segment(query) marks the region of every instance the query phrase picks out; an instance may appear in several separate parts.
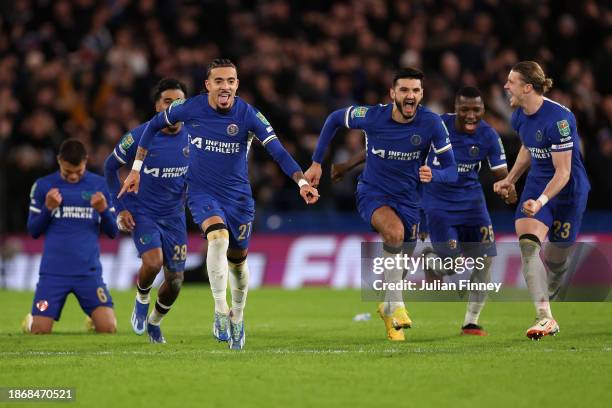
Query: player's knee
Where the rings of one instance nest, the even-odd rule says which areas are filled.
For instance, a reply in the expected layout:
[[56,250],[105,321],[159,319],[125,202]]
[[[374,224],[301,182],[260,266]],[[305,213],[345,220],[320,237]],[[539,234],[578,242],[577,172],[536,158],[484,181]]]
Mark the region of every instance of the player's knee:
[[113,316],[113,318],[109,318],[98,321],[94,323],[96,333],[101,334],[114,334],[116,331],[116,320]]
[[31,334],[51,334],[52,330],[52,327],[47,325],[43,325],[37,324],[33,321],[30,331]]
[[388,245],[395,247],[401,246],[404,240],[404,227],[400,224],[398,225],[390,225],[386,227],[384,231],[381,233],[384,243]]
[[205,232],[205,235],[208,241],[209,248],[222,249],[226,251],[229,244],[229,233],[225,224],[221,223],[210,225]]
[[163,266],[163,255],[155,253],[157,254],[151,254],[147,256],[142,258],[144,270],[149,274],[156,274],[160,271]]
[[541,247],[541,243],[539,239],[536,235],[532,234],[524,234],[519,237],[519,245],[523,256],[532,256],[539,253]]

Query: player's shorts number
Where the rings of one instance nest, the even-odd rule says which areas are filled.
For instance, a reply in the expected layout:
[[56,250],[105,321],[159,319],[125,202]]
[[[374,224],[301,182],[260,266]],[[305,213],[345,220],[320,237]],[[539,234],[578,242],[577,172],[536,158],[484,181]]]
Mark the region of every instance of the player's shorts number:
[[417,236],[418,228],[418,224],[413,224],[411,230],[411,240],[416,240]]
[[239,228],[239,235],[236,240],[243,240],[249,237],[252,231],[252,222],[248,222],[250,223],[240,225]]
[[554,221],[553,224],[553,229],[554,235],[561,238],[566,239],[569,237],[571,229],[571,223],[567,222],[563,223],[560,221]]
[[108,298],[105,291],[103,287],[98,287],[96,292],[99,300],[102,303],[106,303],[108,300]]
[[482,241],[480,241],[484,243],[487,242],[493,242],[494,240],[494,234],[493,230],[492,225],[488,225],[490,226],[482,226],[480,230],[482,237]]
[[173,261],[179,261],[179,260],[183,261],[186,259],[187,251],[187,245],[185,244],[181,246],[179,245],[175,245],[174,248],[174,254],[172,258]]

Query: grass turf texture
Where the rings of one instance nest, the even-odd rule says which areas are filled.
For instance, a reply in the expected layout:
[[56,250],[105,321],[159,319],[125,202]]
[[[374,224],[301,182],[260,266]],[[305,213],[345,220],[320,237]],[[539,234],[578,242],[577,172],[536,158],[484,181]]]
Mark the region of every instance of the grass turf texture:
[[[529,302],[489,303],[483,311],[481,322],[490,333],[487,338],[459,336],[465,305],[461,303],[407,303],[415,328],[408,330],[406,343],[392,343],[386,340],[382,321],[374,313],[376,303],[362,303],[359,291],[259,289],[250,292],[246,314],[247,344],[243,352],[229,351],[225,343],[216,343],[211,334],[213,305],[208,287],[186,287],[162,326],[168,345],[153,345],[133,334],[129,322],[134,298],[134,291],[113,293],[118,321],[118,334],[100,335],[84,333],[84,316],[73,296],[69,297],[61,319],[50,336],[33,336],[20,334],[19,323],[31,306],[32,293],[0,291],[0,387],[76,387],[76,401],[68,406],[212,406],[311,407],[315,406],[364,407],[405,405],[469,407],[478,406],[611,406],[610,375],[612,371],[612,303],[553,303],[553,310],[561,328],[560,335],[535,342],[527,339],[523,333],[532,322],[533,308]],[[355,313],[372,312],[372,321],[352,322]],[[11,403],[4,405],[23,406],[28,404]]]

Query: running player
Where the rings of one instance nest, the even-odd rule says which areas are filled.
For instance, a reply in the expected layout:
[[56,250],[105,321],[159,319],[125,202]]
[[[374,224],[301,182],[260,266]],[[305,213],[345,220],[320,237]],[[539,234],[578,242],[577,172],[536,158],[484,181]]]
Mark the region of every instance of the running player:
[[[541,67],[535,61],[523,61],[515,65],[510,72],[504,87],[509,94],[511,107],[516,108],[512,116],[511,126],[519,133],[522,145],[514,165],[505,179],[494,184],[494,191],[504,195],[530,166],[525,185],[517,208],[515,225],[521,251],[523,272],[529,290],[534,301],[537,315],[535,324],[527,330],[526,337],[537,340],[548,335],[555,335],[560,329],[552,314],[549,299],[555,296],[564,275],[568,268],[571,243],[575,242],[586,206],[590,186],[579,149],[580,141],[574,115],[568,108],[543,96],[552,86],[552,80],[546,77]],[[550,270],[547,280],[547,271],[540,257],[541,246],[548,235],[549,242],[544,251],[544,259]]]
[[[499,134],[483,119],[485,108],[480,91],[474,87],[464,87],[457,94],[455,100],[455,113],[441,116],[450,134],[450,138],[458,168],[458,178],[456,182],[450,183],[431,182],[423,186],[423,206],[426,216],[425,222],[420,223],[420,232],[427,226],[435,252],[430,250],[426,252],[428,257],[446,256],[456,257],[462,254],[467,257],[483,257],[484,268],[473,270],[471,277],[472,282],[489,282],[492,259],[496,254],[492,225],[478,176],[482,161],[486,158],[496,180],[504,179],[508,173],[503,145]],[[485,336],[487,332],[477,323],[486,298],[486,292],[470,291],[464,322],[461,328],[462,334]],[[358,164],[360,159],[355,157],[346,162],[332,166],[332,178],[341,177],[344,172]],[[426,268],[427,280],[442,279],[444,275],[453,274],[454,270],[442,270]],[[439,168],[440,163],[435,154],[428,154],[427,165],[434,169]],[[510,196],[505,198],[507,202],[516,202],[516,191],[510,190]]]
[[[195,221],[201,229],[208,241],[207,266],[215,307],[213,334],[219,341],[227,341],[231,349],[241,349],[245,341],[243,314],[248,287],[247,249],[253,227],[254,213],[254,203],[248,176],[247,155],[253,139],[257,138],[286,174],[298,184],[300,194],[308,205],[318,201],[318,191],[307,183],[300,168],[278,140],[273,128],[263,114],[235,95],[239,84],[235,65],[228,59],[216,59],[208,66],[205,84],[207,93],[184,100],[177,100],[168,109],[152,118],[142,136],[131,172],[123,185],[120,195],[127,191],[138,191],[141,166],[156,132],[167,126],[183,121],[190,134],[190,158],[187,176],[188,192],[188,204]],[[232,294],[232,307],[230,311],[226,298],[228,275]]]
[[[131,321],[135,334],[142,335],[146,329],[151,343],[166,343],[160,328],[161,319],[169,312],[178,295],[183,281],[187,247],[187,237],[185,215],[185,179],[188,167],[188,134],[184,127],[179,124],[175,126],[168,126],[158,132],[150,147],[150,153],[144,161],[144,173],[139,194],[129,193],[118,200],[116,197],[121,185],[117,172],[124,164],[132,163],[135,157],[138,143],[147,124],[142,124],[126,134],[105,162],[105,176],[114,201],[114,205],[118,212],[118,225],[120,229],[131,233],[142,262],[138,275],[136,299]],[[160,112],[168,108],[173,101],[185,98],[186,88],[180,81],[173,79],[163,79],[158,83],[154,95],[155,111]],[[150,299],[149,293],[154,281],[162,266],[164,267],[164,281],[159,289],[153,312],[147,317]]]
[[[406,250],[410,256],[417,236],[420,202],[420,184],[435,181],[445,182],[457,180],[457,170],[447,130],[439,116],[420,104],[423,97],[423,72],[412,68],[398,71],[394,76],[390,93],[393,103],[375,106],[352,106],[334,112],[328,116],[320,135],[311,166],[306,173],[307,180],[314,186],[318,186],[322,173],[321,166],[325,151],[339,127],[362,129],[366,138],[367,154],[365,168],[359,179],[356,193],[358,210],[362,218],[367,222],[381,235],[383,242],[383,258],[394,258],[403,251],[404,243],[408,243]],[[399,291],[385,293],[385,301],[379,305],[378,312],[385,324],[388,339],[396,341],[405,341],[403,329],[411,327],[411,322]],[[422,164],[432,145],[440,163],[440,168],[434,169]],[[399,268],[385,270],[385,282],[396,283],[401,281],[403,270]]]
[[91,318],[97,333],[115,333],[116,323],[111,296],[103,280],[98,239],[101,229],[109,238],[115,238],[118,233],[113,207],[109,207],[110,197],[103,178],[86,170],[87,154],[84,145],[79,141],[70,138],[61,144],[58,156],[59,171],[38,179],[32,187],[27,228],[29,233],[35,238],[45,235],[44,250],[40,266],[39,275],[31,311],[23,321],[24,331],[36,334],[51,333],[54,322],[59,320],[67,295],[74,293],[83,311]]

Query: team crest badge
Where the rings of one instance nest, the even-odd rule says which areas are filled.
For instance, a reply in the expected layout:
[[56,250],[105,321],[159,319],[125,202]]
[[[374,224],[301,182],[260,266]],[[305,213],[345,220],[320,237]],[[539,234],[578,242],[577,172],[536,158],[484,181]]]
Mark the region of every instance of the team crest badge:
[[41,300],[36,303],[36,305],[37,309],[42,312],[43,312],[48,309],[48,307],[49,305],[47,300]]
[[472,157],[477,157],[479,153],[479,149],[478,146],[471,146],[469,150],[469,155]]
[[229,124],[226,130],[226,131],[229,136],[234,136],[239,133],[239,129],[238,125],[234,124]]
[[152,239],[151,236],[152,235],[146,234],[142,236],[141,236],[139,240],[141,244],[146,245],[150,243]]
[[543,139],[543,135],[541,130],[538,130],[536,133],[535,138],[537,142],[541,142]]
[[182,150],[183,154],[185,157],[189,157],[189,146],[185,146]]
[[567,120],[562,120],[557,122],[557,127],[561,136],[562,136],[566,137],[570,135],[571,131],[570,126]]
[[82,199],[86,200],[88,201],[92,199],[93,193],[88,191],[82,191],[81,194]]
[[422,140],[421,136],[417,134],[413,134],[410,140],[412,144],[412,145],[417,146],[421,144]]

